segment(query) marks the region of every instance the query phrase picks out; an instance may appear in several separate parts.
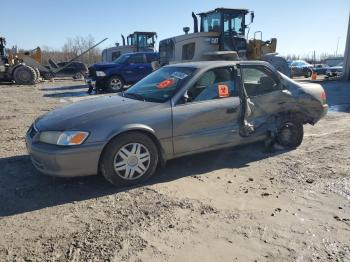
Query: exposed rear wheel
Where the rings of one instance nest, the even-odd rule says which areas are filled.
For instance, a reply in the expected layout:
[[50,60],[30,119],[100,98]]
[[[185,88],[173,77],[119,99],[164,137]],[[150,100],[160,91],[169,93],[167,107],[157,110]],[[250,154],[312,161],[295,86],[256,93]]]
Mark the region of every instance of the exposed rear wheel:
[[116,186],[129,186],[141,183],[153,175],[156,169],[159,157],[157,148],[153,141],[148,136],[138,132],[130,132],[119,136],[112,140],[106,147],[101,157],[100,168],[103,175],[109,182]]
[[14,72],[13,77],[16,83],[16,84],[23,85],[30,85],[35,84],[37,78],[36,73],[34,69],[25,65],[22,65],[17,68],[16,68]]
[[303,137],[303,126],[301,122],[289,120],[284,122],[283,122],[280,127],[277,136],[277,143],[286,148],[292,149],[297,147],[302,143]]

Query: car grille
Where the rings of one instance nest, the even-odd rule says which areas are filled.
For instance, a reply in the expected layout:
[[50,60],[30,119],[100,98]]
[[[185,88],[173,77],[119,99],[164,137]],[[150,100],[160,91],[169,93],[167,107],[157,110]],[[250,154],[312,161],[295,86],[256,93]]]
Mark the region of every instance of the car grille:
[[39,133],[37,129],[36,129],[34,125],[32,125],[29,130],[29,134],[30,138],[32,138],[37,134]]
[[89,68],[89,77],[95,77],[96,75],[96,70],[94,68],[90,67]]

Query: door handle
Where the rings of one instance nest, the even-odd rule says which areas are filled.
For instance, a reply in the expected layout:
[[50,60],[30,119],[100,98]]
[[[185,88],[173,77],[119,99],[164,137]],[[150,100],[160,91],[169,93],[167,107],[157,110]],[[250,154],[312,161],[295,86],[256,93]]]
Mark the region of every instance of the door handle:
[[236,108],[228,108],[226,111],[227,115],[228,114],[234,113],[238,111],[238,107],[234,107]]

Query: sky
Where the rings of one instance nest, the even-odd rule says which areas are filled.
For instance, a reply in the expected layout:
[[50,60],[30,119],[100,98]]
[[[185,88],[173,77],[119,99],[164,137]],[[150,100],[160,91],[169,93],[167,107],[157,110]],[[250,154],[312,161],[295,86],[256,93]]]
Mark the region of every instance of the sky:
[[107,37],[109,39],[98,47],[103,48],[113,46],[115,42],[121,43],[120,34],[127,35],[135,31],[157,31],[159,40],[183,34],[182,28],[188,26],[193,30],[192,10],[196,13],[208,11],[218,7],[235,8],[245,8],[255,12],[255,18],[250,30],[250,38],[254,32],[259,30],[263,31],[263,39],[267,40],[273,37],[277,37],[277,52],[283,55],[291,54],[304,55],[311,55],[314,50],[319,54],[324,53],[335,54],[338,46],[338,54],[344,54],[350,7],[350,0],[250,0],[177,0],[173,1],[163,0],[88,0],[61,0],[57,1],[39,0],[0,0],[2,26],[0,28],[0,35],[7,38],[7,47],[17,46],[24,49],[33,49],[38,46],[46,46],[60,50],[68,37],[92,35],[97,42]]

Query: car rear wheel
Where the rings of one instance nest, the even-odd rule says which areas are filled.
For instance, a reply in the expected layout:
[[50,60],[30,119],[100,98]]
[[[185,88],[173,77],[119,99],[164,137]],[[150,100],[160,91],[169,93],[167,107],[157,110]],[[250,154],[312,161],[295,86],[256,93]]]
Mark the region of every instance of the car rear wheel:
[[84,78],[84,74],[82,72],[78,72],[74,74],[73,79],[78,80],[82,80]]
[[277,143],[285,148],[292,149],[297,147],[302,143],[303,137],[303,124],[297,121],[289,120],[285,121],[280,125],[277,136]]
[[132,132],[130,133],[122,134],[111,141],[106,147],[101,157],[100,167],[102,174],[109,182],[118,187],[135,185],[143,182],[153,175],[157,166],[159,157],[157,148],[154,142],[148,136],[138,132]]
[[310,78],[312,75],[312,70],[310,69],[308,69],[304,76],[306,78]]
[[123,79],[118,76],[113,76],[109,79],[108,84],[108,91],[111,92],[119,92],[123,91],[124,83]]

